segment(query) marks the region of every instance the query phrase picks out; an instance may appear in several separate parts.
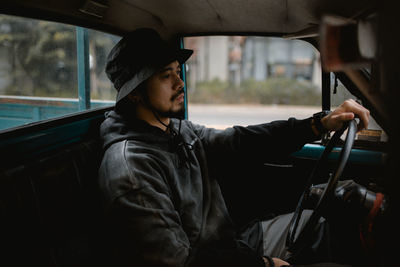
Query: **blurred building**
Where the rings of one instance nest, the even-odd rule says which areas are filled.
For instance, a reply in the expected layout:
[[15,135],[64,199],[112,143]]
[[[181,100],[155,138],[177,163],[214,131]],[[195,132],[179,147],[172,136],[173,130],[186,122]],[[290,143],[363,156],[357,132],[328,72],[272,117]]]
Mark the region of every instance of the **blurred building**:
[[319,53],[312,45],[300,40],[287,40],[279,38],[265,37],[221,36],[213,36],[211,37],[195,37],[185,38],[185,47],[195,50],[194,55],[188,60],[188,81],[190,88],[194,88],[196,82],[203,81],[211,81],[217,79],[221,81],[229,81],[234,84],[238,85],[243,81],[249,79],[260,81],[264,80],[270,77],[287,77],[293,79],[311,81],[313,84],[320,85],[321,81],[321,73]]

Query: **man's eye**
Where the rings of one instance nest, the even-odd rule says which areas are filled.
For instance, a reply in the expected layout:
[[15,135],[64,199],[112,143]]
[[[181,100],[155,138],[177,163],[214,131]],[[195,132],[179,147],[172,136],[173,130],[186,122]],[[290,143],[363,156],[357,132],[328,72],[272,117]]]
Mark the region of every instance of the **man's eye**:
[[163,78],[169,78],[170,76],[170,74],[167,74],[163,75]]

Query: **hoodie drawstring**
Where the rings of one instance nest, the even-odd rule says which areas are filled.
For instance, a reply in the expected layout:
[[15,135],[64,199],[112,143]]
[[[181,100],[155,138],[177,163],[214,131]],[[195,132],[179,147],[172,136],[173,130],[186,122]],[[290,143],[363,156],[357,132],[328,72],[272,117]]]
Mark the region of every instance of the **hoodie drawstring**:
[[176,132],[169,124],[168,127],[172,136],[172,145],[175,151],[177,152],[179,159],[180,166],[185,165],[188,169],[189,165],[189,158],[190,152],[193,148],[193,144],[187,143],[183,140],[183,136],[181,134],[181,125],[182,121],[180,118],[179,123],[178,132]]
[[159,118],[156,113],[153,109],[151,109],[155,117],[162,125],[166,127],[165,132],[169,131],[172,137],[172,147],[174,151],[178,154],[179,162],[180,166],[185,165],[188,169],[189,165],[189,158],[190,152],[193,148],[193,144],[191,144],[184,142],[183,137],[181,134],[181,129],[182,119],[179,119],[179,123],[178,132],[174,131],[176,130],[171,127],[171,122],[167,125],[159,119]]

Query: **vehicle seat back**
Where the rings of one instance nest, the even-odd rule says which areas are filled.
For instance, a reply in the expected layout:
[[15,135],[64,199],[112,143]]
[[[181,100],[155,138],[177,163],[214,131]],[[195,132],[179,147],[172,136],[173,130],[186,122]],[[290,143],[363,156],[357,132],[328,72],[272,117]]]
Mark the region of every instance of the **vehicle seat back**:
[[101,150],[98,138],[85,141],[66,146],[55,151],[47,152],[27,162],[22,163],[9,169],[5,168],[0,173],[0,240],[3,244],[0,261],[7,260],[6,266],[43,266],[89,266],[91,262],[91,247],[97,227],[97,219],[100,212],[100,207],[97,195],[96,182]]

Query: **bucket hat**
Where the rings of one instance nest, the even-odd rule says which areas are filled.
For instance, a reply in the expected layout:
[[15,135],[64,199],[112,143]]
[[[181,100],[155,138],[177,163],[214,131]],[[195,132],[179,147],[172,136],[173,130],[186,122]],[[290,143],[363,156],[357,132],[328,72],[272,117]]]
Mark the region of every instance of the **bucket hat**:
[[192,54],[194,50],[175,48],[162,39],[159,34],[155,30],[147,28],[141,28],[127,34],[113,47],[108,56],[105,71],[108,77],[111,81],[118,92],[116,102],[117,103],[138,87],[142,83],[153,75],[156,71],[172,62],[176,60],[182,65]]

